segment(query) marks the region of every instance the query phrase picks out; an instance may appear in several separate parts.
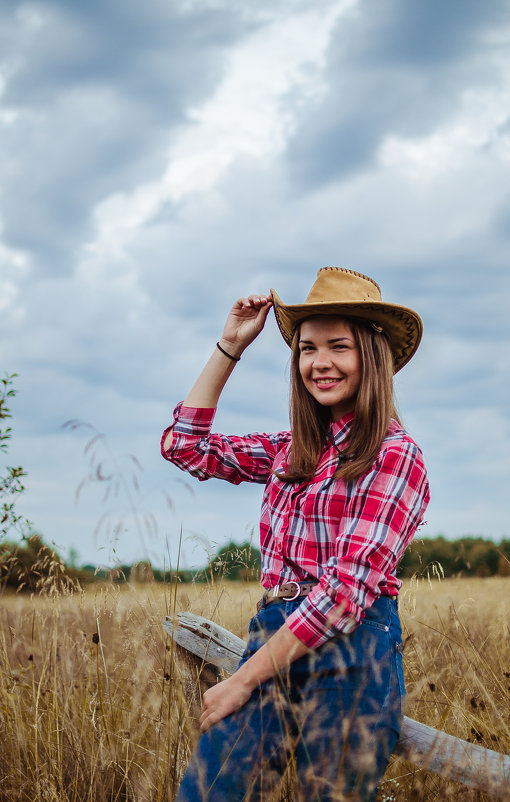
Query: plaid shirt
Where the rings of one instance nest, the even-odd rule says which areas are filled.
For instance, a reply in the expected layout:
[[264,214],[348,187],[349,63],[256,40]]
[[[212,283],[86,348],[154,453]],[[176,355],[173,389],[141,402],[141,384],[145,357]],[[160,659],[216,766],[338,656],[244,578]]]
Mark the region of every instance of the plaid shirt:
[[[170,450],[161,452],[165,458],[200,480],[216,477],[237,484],[246,481],[265,484],[260,525],[262,561],[262,584],[266,589],[288,581],[316,581],[317,585],[287,619],[287,624],[297,637],[312,649],[340,632],[349,633],[358,625],[366,609],[381,595],[397,595],[401,584],[395,574],[397,565],[421,521],[429,499],[428,484],[421,451],[400,425],[392,421],[377,458],[369,470],[353,482],[332,478],[339,465],[339,452],[345,447],[353,417],[353,412],[331,424],[330,439],[321,456],[313,480],[300,484],[281,481],[272,473],[285,471],[291,439],[291,432],[228,437],[210,432],[215,409],[195,409],[178,405],[174,413],[174,437]],[[163,433],[162,444],[169,431],[170,427]]]

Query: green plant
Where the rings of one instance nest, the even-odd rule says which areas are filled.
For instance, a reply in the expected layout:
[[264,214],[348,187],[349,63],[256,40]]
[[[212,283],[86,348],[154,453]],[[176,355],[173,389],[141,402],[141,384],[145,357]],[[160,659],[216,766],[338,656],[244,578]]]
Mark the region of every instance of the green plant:
[[[21,466],[15,467],[5,466],[5,474],[0,475],[0,541],[11,528],[16,528],[24,537],[31,524],[24,517],[16,512],[15,505],[15,498],[25,490],[22,480],[26,473]],[[0,450],[6,453],[8,449],[8,442],[13,434],[10,426],[4,426],[3,421],[12,417],[9,406],[10,399],[15,396],[16,391],[12,386],[14,379],[18,374],[5,374],[4,378],[0,380]]]
[[219,549],[216,555],[210,560],[210,564],[206,570],[208,578],[213,575],[231,580],[256,581],[260,578],[261,562],[261,554],[259,550],[252,546],[251,542],[247,541],[241,544],[237,544],[232,541],[225,546]]

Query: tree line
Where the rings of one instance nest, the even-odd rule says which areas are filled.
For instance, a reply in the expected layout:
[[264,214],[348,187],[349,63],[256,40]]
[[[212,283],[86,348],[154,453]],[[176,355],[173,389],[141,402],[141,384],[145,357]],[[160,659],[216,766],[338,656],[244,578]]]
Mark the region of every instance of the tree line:
[[[164,582],[176,580],[183,582],[208,582],[224,579],[235,581],[257,581],[260,575],[261,552],[248,541],[241,544],[231,542],[221,548],[209,559],[208,564],[197,570],[166,570],[155,568],[146,560],[132,565],[117,565],[109,569],[100,569],[90,564],[77,569],[72,559],[68,565],[54,548],[47,545],[39,534],[33,533],[32,524],[17,512],[15,502],[24,491],[22,481],[26,474],[21,466],[6,467],[0,476],[0,590],[8,586],[21,590],[36,592],[45,589],[64,589],[100,580],[145,582],[149,581]],[[466,536],[453,541],[439,534],[436,538],[416,538],[406,551],[398,569],[399,576],[404,578],[435,575],[441,577],[466,576],[510,576],[510,540],[504,539],[497,543],[481,536]],[[10,403],[16,392],[12,385],[17,374],[7,374],[0,381],[0,452],[6,453],[13,432],[7,423],[11,416]],[[10,530],[16,530],[22,541],[15,542],[4,540]]]
[[[149,561],[142,561],[131,564],[120,564],[110,568],[98,568],[92,565],[79,567],[67,565],[63,558],[38,535],[33,535],[18,543],[5,541],[0,544],[0,588],[5,587],[32,592],[59,590],[106,580],[117,583],[178,582],[211,583],[222,579],[245,582],[257,582],[260,576],[261,564],[261,552],[248,541],[241,544],[231,542],[220,548],[204,567],[194,570],[169,570],[153,567]],[[422,577],[471,577],[510,576],[510,540],[502,540],[498,543],[482,537],[466,537],[450,540],[441,535],[434,538],[417,538],[407,550],[398,568],[399,578]]]

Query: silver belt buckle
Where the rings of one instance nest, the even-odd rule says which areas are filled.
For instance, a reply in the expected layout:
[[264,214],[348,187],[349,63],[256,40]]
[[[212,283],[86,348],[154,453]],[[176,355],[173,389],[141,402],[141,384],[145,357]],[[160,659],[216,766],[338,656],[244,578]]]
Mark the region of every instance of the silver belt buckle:
[[276,598],[277,598],[279,591],[280,587],[279,583],[272,588],[271,587],[267,593],[267,595],[268,599],[272,600]]
[[299,583],[295,581],[291,581],[287,583],[285,583],[290,585],[294,584],[296,586],[297,590],[295,594],[295,595],[288,597],[281,597],[286,601],[292,601],[298,598],[300,594],[300,590],[301,590]]

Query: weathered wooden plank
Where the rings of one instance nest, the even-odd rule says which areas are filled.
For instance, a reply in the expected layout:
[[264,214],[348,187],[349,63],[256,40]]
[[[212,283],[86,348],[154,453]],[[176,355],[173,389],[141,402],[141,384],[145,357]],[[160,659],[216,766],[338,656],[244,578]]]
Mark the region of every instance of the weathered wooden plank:
[[224,628],[200,616],[187,612],[178,613],[178,625],[174,627],[171,617],[166,617],[163,626],[169,634],[174,636],[175,641],[178,645],[196,655],[206,662],[213,664],[231,674],[235,671],[245,648],[245,642]]
[[395,753],[420,767],[468,786],[500,796],[506,799],[510,798],[510,757],[460,739],[404,716],[400,738]]
[[[504,799],[510,798],[510,757],[460,739],[404,716],[400,738],[394,753],[419,767]],[[245,642],[224,628],[200,616],[188,612],[178,613],[176,623],[167,617],[162,626],[174,639],[177,644],[206,662],[215,665],[230,674],[234,672],[245,647]]]

